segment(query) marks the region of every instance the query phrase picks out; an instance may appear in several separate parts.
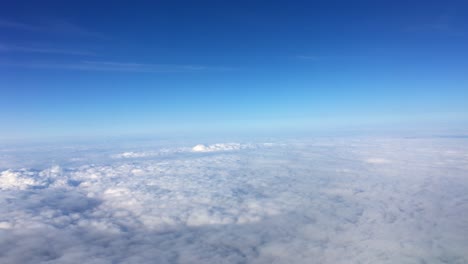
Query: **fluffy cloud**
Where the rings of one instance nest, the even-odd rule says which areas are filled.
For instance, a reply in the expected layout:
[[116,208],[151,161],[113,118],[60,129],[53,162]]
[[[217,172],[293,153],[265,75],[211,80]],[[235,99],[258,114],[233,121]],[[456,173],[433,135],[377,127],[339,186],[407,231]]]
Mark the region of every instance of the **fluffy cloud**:
[[205,152],[224,151],[228,151],[244,149],[252,148],[255,146],[248,144],[228,143],[224,144],[220,143],[216,144],[210,145],[207,146],[202,144],[195,145],[192,149],[193,152]]
[[31,178],[26,175],[25,176],[20,172],[16,172],[11,170],[7,170],[0,173],[0,188],[5,189],[15,188],[16,189],[25,189],[29,187],[30,186],[34,186],[38,183],[37,182],[34,178]]
[[468,219],[468,144],[462,139],[368,139],[322,139],[318,140],[279,142],[272,144],[233,143],[166,148],[98,151],[91,149],[81,152],[62,153],[62,164],[41,168],[8,168],[0,172],[0,263],[279,263],[367,263],[464,263],[468,261],[467,247]]
[[156,151],[128,151],[116,154],[111,155],[112,158],[143,158],[161,156],[166,156],[180,153],[195,152],[214,152],[231,151],[252,149],[270,147],[276,145],[272,143],[262,143],[254,144],[250,143],[246,144],[234,143],[218,143],[216,144],[206,145],[202,144],[198,144],[191,148],[187,147],[169,148],[161,148]]

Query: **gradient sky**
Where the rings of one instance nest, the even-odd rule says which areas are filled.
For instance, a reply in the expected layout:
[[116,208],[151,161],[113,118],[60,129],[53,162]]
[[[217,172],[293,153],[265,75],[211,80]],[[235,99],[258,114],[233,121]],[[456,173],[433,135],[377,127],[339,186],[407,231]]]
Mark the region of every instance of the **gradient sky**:
[[123,3],[86,1],[8,1],[0,5],[0,139],[141,134],[177,134],[219,132],[280,131],[310,131],[327,128],[437,129],[442,127],[468,129],[468,4],[464,1],[192,1],[164,1]]

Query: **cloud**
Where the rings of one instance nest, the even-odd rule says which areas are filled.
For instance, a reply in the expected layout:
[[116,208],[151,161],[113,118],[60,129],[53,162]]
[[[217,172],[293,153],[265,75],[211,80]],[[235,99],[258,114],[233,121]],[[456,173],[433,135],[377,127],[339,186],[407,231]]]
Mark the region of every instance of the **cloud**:
[[209,152],[224,151],[228,151],[245,149],[254,148],[255,146],[247,144],[232,143],[228,143],[222,144],[224,143],[220,143],[218,144],[208,145],[208,146],[201,144],[195,145],[192,149],[193,152]]
[[457,37],[466,35],[466,29],[463,28],[460,18],[452,14],[442,14],[428,21],[422,21],[421,23],[409,26],[405,30],[411,32],[428,33],[434,33]]
[[299,55],[295,57],[298,59],[307,60],[317,61],[322,59],[324,58],[317,56],[303,55]]
[[43,30],[43,28],[39,26],[30,24],[26,24],[13,21],[4,20],[0,20],[0,27],[7,28],[22,30],[31,31],[39,31]]
[[373,164],[386,164],[391,162],[390,160],[382,158],[369,158],[365,160],[365,162]]
[[207,145],[202,144],[198,144],[191,148],[187,147],[169,148],[161,148],[156,151],[155,150],[149,151],[127,151],[120,153],[111,155],[111,157],[116,159],[127,158],[142,158],[155,157],[160,156],[160,157],[177,154],[177,153],[200,152],[214,152],[233,151],[240,150],[255,149],[275,146],[277,144],[271,143],[259,143],[255,144],[249,143],[219,143],[215,144]]
[[35,32],[42,33],[57,34],[71,36],[85,37],[89,37],[101,39],[107,39],[108,37],[100,33],[88,30],[82,27],[64,20],[54,19],[56,20],[52,20],[48,20],[40,21],[33,23],[25,23],[16,21],[8,20],[0,20],[0,28],[3,28],[15,30]]
[[321,56],[313,55],[298,55],[294,56],[295,59],[300,60],[312,62],[327,61],[333,61],[352,60],[361,59],[362,57],[363,56],[347,55],[340,54],[336,55],[319,55]]
[[73,55],[77,55],[88,56],[95,55],[95,53],[87,51],[80,50],[62,49],[58,48],[42,47],[29,47],[14,45],[4,45],[0,44],[0,52],[12,52],[33,53],[55,54]]
[[0,174],[0,188],[3,189],[9,189],[13,188],[18,189],[25,189],[31,186],[35,186],[39,184],[37,182],[35,179],[25,176],[20,172],[16,172],[11,170],[5,170],[7,171],[2,171]]
[[[56,165],[41,168],[10,168],[0,171],[0,263],[280,263],[307,263],[312,259],[318,263],[421,263],[428,262],[464,263],[468,260],[466,235],[468,211],[467,201],[468,143],[463,139],[335,139],[326,139],[283,141],[268,143],[225,143],[198,145],[201,152],[193,151],[193,145],[136,148],[132,150],[112,147],[108,149],[82,148],[54,148],[62,157]],[[39,149],[22,149],[47,161],[52,150]],[[392,160],[385,166],[371,166],[383,160]],[[116,158],[113,153],[120,153],[122,157]]]
[[112,155],[113,158],[136,158],[149,157],[154,156],[160,154],[156,152],[137,152],[129,151],[127,152],[120,153],[118,154]]
[[149,64],[121,62],[95,61],[85,61],[70,63],[44,62],[30,61],[32,62],[6,62],[0,63],[0,66],[7,67],[32,68],[35,69],[53,69],[70,70],[87,71],[110,72],[144,73],[163,73],[186,72],[218,71],[222,71],[229,70],[229,68],[223,67],[212,67],[196,65],[182,65],[160,64]]

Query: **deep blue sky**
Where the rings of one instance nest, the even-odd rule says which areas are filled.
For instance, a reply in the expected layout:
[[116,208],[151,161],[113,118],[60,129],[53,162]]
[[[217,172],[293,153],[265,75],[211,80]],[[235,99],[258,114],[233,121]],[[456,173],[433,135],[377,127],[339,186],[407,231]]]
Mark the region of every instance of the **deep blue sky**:
[[468,129],[468,4],[464,1],[170,1],[111,3],[56,1],[8,1],[0,5],[0,139],[98,135],[218,133],[231,132],[311,131],[325,129],[389,129],[408,128],[424,130],[445,128]]

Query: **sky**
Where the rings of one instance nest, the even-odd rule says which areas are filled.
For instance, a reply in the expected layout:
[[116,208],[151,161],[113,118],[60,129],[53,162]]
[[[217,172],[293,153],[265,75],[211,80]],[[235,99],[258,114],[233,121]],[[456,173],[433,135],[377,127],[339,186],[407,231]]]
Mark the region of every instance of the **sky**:
[[468,103],[468,2],[459,1],[126,1],[16,1],[0,3],[0,263],[310,263],[468,263]]
[[0,137],[4,140],[88,136],[111,136],[148,134],[175,135],[218,133],[260,133],[307,132],[323,130],[434,130],[465,131],[468,127],[468,4],[464,1],[145,1],[130,4],[89,1],[6,1],[0,9]]

